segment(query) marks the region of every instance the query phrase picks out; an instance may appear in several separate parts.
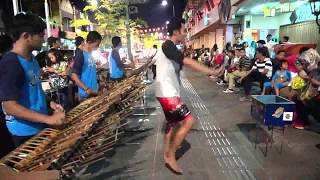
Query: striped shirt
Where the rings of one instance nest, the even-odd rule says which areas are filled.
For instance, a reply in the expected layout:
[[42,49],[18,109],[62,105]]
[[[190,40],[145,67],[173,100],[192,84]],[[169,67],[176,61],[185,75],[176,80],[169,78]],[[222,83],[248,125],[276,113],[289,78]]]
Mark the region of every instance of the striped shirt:
[[272,63],[270,59],[271,58],[265,58],[264,61],[258,61],[260,60],[255,61],[254,65],[253,65],[252,69],[256,69],[260,72],[265,72],[263,71],[268,70],[267,74],[265,75],[269,78],[273,77],[272,76]]

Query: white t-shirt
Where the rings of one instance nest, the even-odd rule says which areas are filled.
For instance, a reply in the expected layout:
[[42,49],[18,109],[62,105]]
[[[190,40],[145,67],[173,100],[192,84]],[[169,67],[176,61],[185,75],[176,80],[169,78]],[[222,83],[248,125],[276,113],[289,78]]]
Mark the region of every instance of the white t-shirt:
[[155,57],[154,58],[156,61],[156,67],[157,65],[156,71],[157,77],[156,75],[155,86],[156,91],[155,93],[156,97],[180,97],[180,83],[181,85],[180,76],[180,70],[182,69],[183,61],[183,55],[170,40],[167,40],[167,41],[163,43],[161,48],[159,48],[157,53]]

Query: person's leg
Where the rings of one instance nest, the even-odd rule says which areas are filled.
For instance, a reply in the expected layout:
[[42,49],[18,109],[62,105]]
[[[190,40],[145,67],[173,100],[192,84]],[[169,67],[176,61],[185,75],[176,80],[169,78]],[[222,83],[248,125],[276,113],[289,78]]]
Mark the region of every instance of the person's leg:
[[[170,97],[168,98],[158,98],[161,105],[165,114],[166,120],[167,120],[166,133],[164,137],[164,158],[166,165],[170,167],[174,171],[177,173],[182,173],[181,169],[178,165],[175,157],[175,153],[178,148],[181,144],[184,139],[191,128],[193,123],[192,115],[190,111],[188,110],[187,106],[182,103],[180,97]],[[178,129],[176,133],[173,138],[173,128],[178,126],[181,121],[182,125]]]
[[286,86],[282,83],[275,83],[274,85],[274,89],[277,96],[281,95],[280,94],[280,89]]
[[278,97],[280,94],[280,89],[278,87],[274,87],[275,93]]
[[172,169],[178,173],[182,173],[182,169],[179,167],[175,158],[175,154],[178,148],[181,144],[185,138],[192,127],[194,121],[191,114],[184,120],[184,121],[177,131],[169,148],[167,162],[166,162]]
[[228,74],[228,81],[229,83],[228,88],[233,90],[235,86],[235,79],[237,78],[236,74],[236,70],[235,72],[231,73]]
[[253,80],[254,80],[254,74],[251,74],[249,75],[245,78],[243,80],[243,84],[245,95],[245,96],[249,96]]
[[260,73],[256,73],[255,76],[256,80],[259,82],[261,90],[262,88],[263,90],[264,83],[267,82],[265,76],[264,75]]
[[166,163],[168,160],[168,155],[171,143],[173,136],[173,128],[171,127],[165,127],[167,128],[165,133],[164,136],[164,159]]
[[272,87],[272,83],[270,82],[265,82],[263,87],[262,94],[260,95],[265,95],[266,93],[266,89],[270,89]]

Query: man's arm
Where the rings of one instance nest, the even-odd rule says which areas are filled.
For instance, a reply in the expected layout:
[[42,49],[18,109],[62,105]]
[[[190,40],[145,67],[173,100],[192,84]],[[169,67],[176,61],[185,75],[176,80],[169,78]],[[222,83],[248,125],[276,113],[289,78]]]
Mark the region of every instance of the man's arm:
[[65,117],[65,114],[62,112],[55,112],[54,115],[50,116],[38,113],[34,111],[28,109],[17,103],[17,101],[10,100],[12,101],[6,101],[2,102],[6,114],[14,116],[31,122],[40,123],[45,123],[51,125],[57,125],[62,124]]
[[88,87],[84,84],[76,73],[72,73],[71,78],[76,84],[78,87],[84,90],[88,89]]
[[190,58],[187,57],[183,59],[184,66],[185,65],[186,65],[195,70],[203,73],[209,75],[215,75],[216,73],[216,72],[201,64],[197,62]]
[[50,124],[61,124],[65,116],[63,112],[56,113],[52,116],[48,116],[28,109],[21,105],[17,102],[20,98],[20,92],[24,82],[25,81],[23,69],[15,57],[8,59],[4,59],[0,66],[0,100],[2,103],[5,112],[10,115],[33,122],[38,122]]

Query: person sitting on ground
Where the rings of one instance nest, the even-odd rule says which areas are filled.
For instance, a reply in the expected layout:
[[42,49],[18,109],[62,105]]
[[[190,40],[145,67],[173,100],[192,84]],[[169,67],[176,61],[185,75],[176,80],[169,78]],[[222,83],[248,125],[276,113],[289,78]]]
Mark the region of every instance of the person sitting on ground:
[[264,85],[262,93],[262,95],[265,95],[266,91],[266,89],[272,88],[274,89],[277,96],[279,96],[280,92],[280,89],[288,86],[291,80],[291,74],[289,70],[288,72],[288,65],[287,61],[283,60],[280,63],[280,70],[277,70],[275,74],[273,75],[272,80],[271,82],[265,82]]
[[267,47],[260,47],[262,48],[257,48],[256,53],[256,60],[251,70],[247,72],[246,76],[243,76],[240,80],[241,83],[243,80],[243,84],[245,92],[245,96],[239,99],[242,101],[250,100],[249,97],[252,85],[252,82],[257,81],[259,82],[261,90],[262,89],[265,82],[269,82],[271,80],[272,74],[272,63],[270,59],[268,56],[269,53]]
[[222,92],[227,93],[232,93],[234,92],[235,84],[235,80],[240,79],[245,76],[250,69],[252,64],[252,60],[247,57],[245,53],[245,50],[242,48],[239,53],[240,53],[240,57],[239,66],[237,70],[233,72],[228,74],[228,77],[227,75],[229,85],[228,89],[227,89]]

